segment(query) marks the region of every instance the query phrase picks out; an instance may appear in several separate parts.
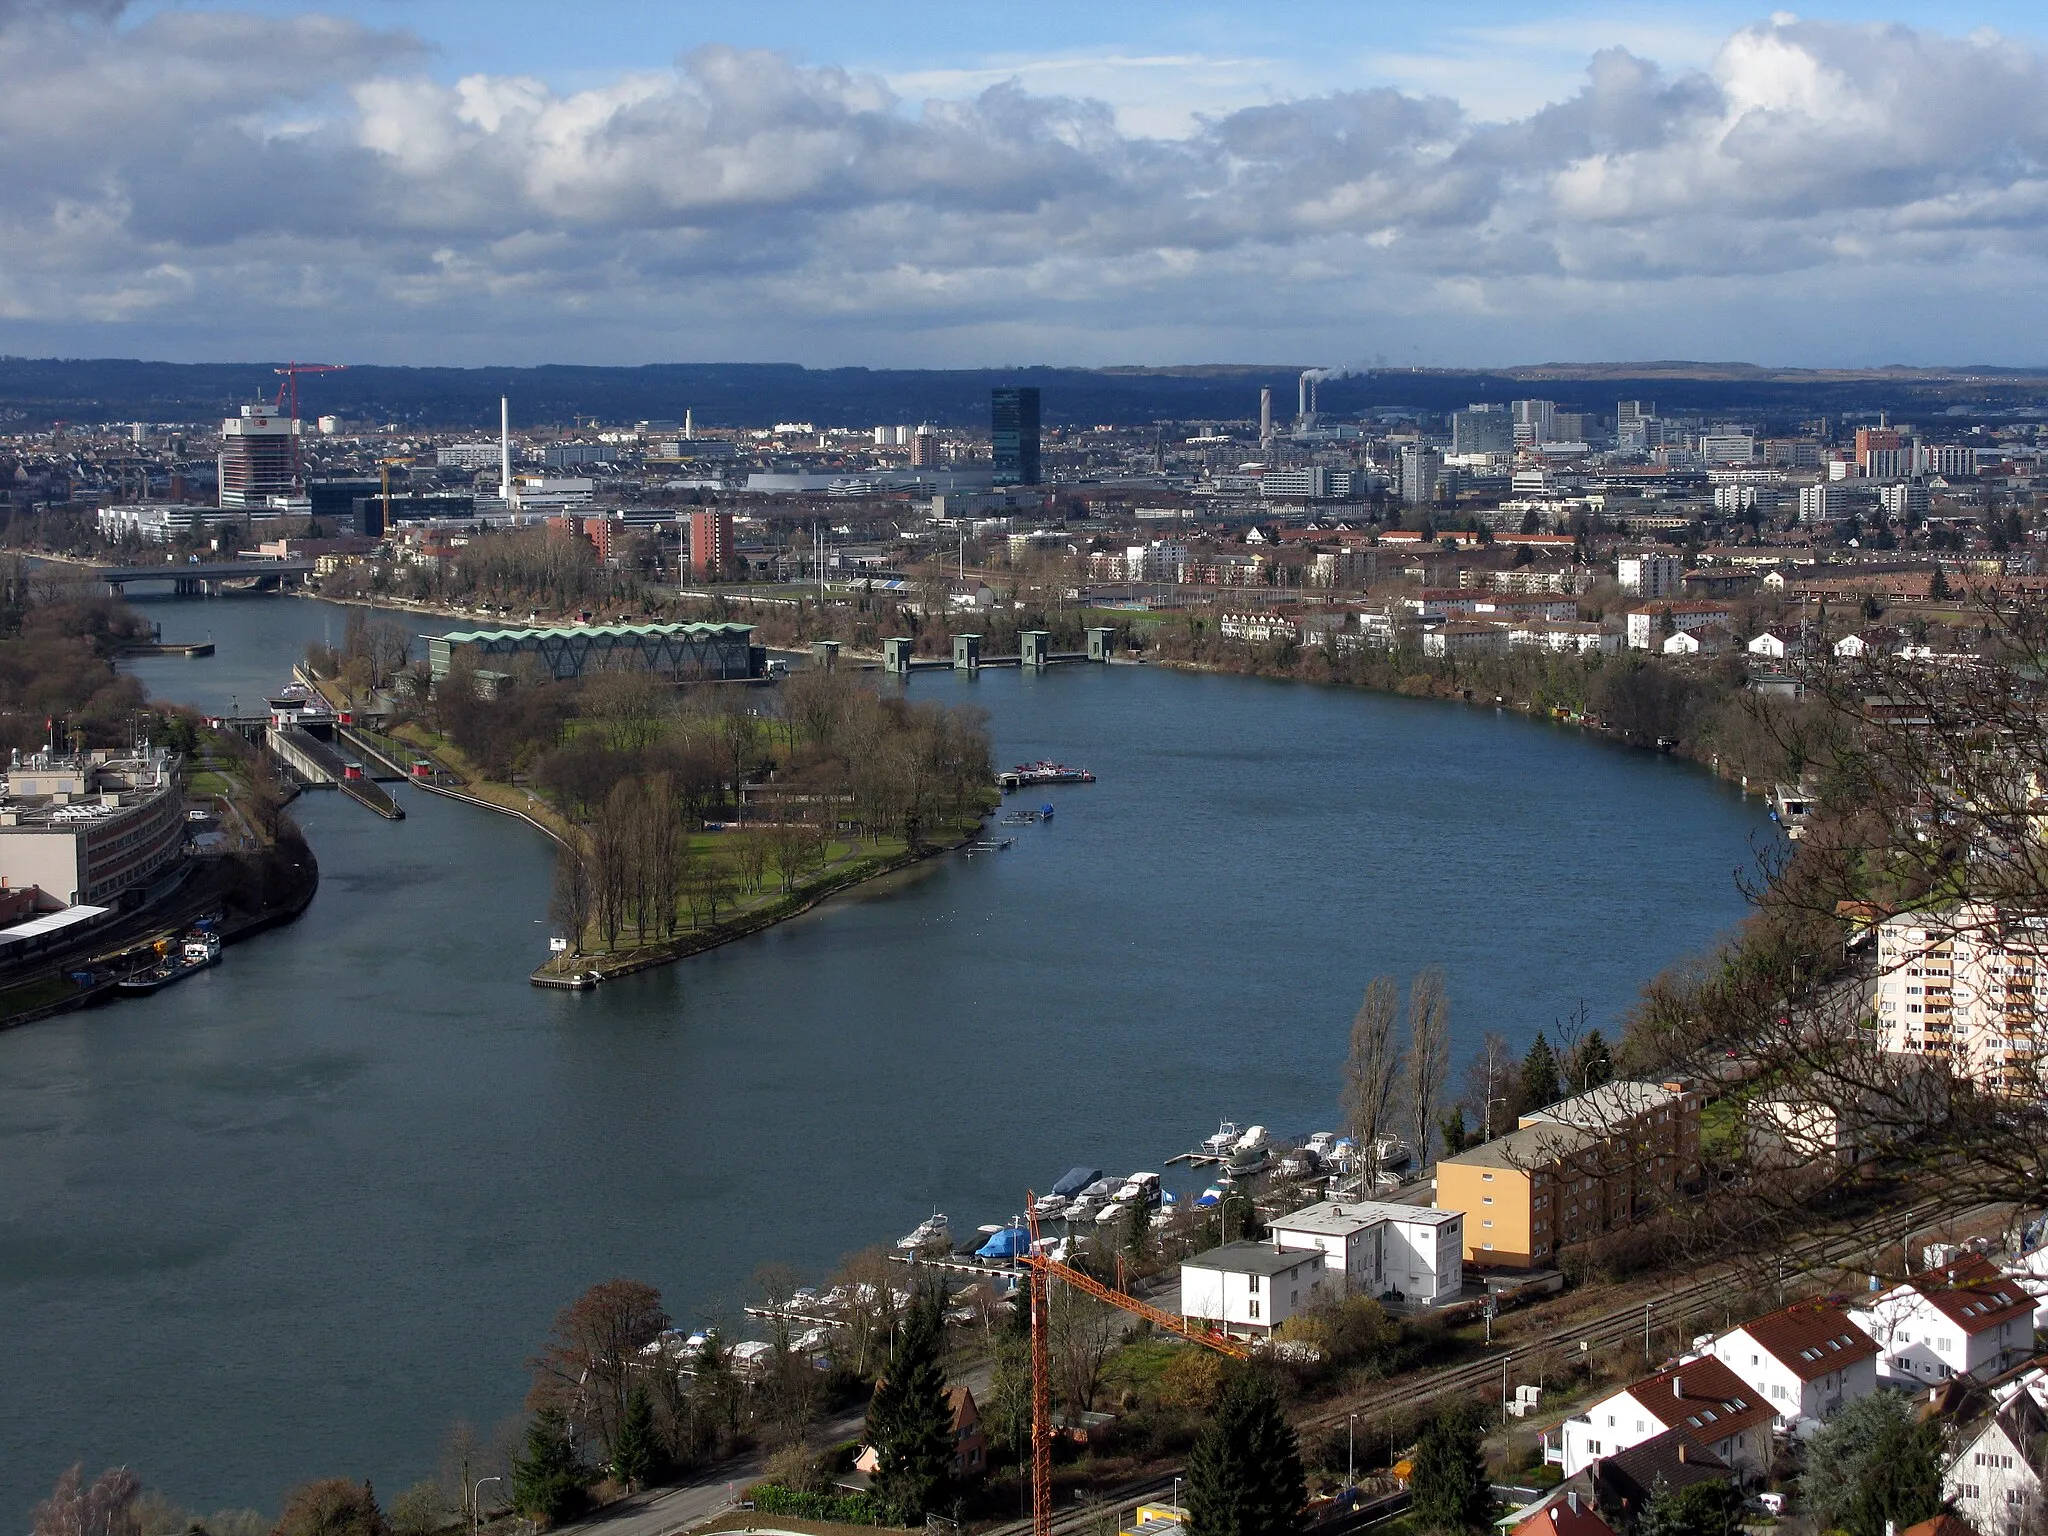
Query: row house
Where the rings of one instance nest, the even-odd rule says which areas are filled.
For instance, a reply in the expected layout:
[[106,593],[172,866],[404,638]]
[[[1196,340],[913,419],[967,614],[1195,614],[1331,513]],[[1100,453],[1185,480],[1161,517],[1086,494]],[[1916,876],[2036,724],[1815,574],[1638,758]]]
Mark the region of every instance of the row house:
[[1508,644],[1511,649],[1538,649],[1564,653],[1616,653],[1621,647],[1621,634],[1598,623],[1573,620],[1536,620],[1518,622],[1509,628]]
[[1598,1401],[1558,1426],[1559,1445],[1546,1445],[1546,1459],[1561,1462],[1564,1477],[1572,1478],[1601,1458],[1617,1454],[1667,1432],[1678,1432],[1746,1479],[1762,1478],[1770,1469],[1775,1411],[1718,1357],[1703,1354],[1662,1370]]
[[1820,1425],[1844,1405],[1877,1391],[1879,1345],[1842,1309],[1823,1299],[1796,1303],[1732,1329],[1714,1341],[1710,1351],[1770,1405],[1783,1429],[1798,1432]]
[[1453,621],[1427,628],[1422,632],[1422,647],[1425,655],[1438,658],[1453,659],[1471,656],[1497,654],[1507,649],[1508,631],[1504,624],[1479,621]]
[[1293,616],[1267,612],[1227,612],[1218,617],[1218,632],[1223,638],[1259,643],[1296,638],[1296,620]]

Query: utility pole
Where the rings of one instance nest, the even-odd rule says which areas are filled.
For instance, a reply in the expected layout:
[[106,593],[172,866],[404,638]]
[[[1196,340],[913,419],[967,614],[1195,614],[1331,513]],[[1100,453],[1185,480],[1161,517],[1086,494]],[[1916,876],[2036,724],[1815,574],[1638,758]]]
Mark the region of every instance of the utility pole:
[[1356,1489],[1355,1467],[1355,1430],[1356,1412],[1352,1411],[1348,1416],[1347,1441],[1347,1488]]
[[1646,1364],[1651,1360],[1651,1313],[1652,1303],[1649,1299],[1644,1302],[1644,1352]]

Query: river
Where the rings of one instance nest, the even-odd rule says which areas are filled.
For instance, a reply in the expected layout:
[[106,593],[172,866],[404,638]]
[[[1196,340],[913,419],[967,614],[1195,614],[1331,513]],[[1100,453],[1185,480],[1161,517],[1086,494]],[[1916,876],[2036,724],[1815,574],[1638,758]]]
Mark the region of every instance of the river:
[[[1644,978],[1742,915],[1734,876],[1767,826],[1762,809],[1690,766],[1487,709],[1135,666],[919,675],[916,694],[986,706],[1002,763],[1044,755],[1088,764],[1101,782],[1051,792],[1059,813],[998,857],[942,859],[741,944],[577,996],[529,988],[525,973],[544,956],[551,848],[519,822],[403,789],[409,820],[390,825],[334,794],[307,794],[296,810],[323,867],[320,895],[298,923],[230,951],[221,967],[163,994],[0,1034],[0,1313],[8,1319],[0,1509],[22,1515],[69,1463],[125,1464],[184,1504],[276,1509],[286,1487],[315,1475],[369,1476],[387,1498],[434,1469],[439,1441],[458,1416],[487,1427],[514,1412],[553,1311],[588,1284],[618,1274],[657,1283],[680,1323],[735,1319],[757,1265],[776,1259],[823,1278],[842,1254],[895,1237],[938,1208],[960,1229],[1006,1218],[1072,1163],[1154,1168],[1229,1117],[1292,1132],[1331,1125],[1349,1018],[1371,975],[1447,967],[1459,1063],[1488,1028],[1518,1043],[1583,1002],[1610,1034]],[[340,635],[346,610],[301,598],[149,603],[168,640],[215,639],[218,656],[134,663],[154,694],[218,708],[274,687],[307,640]]]

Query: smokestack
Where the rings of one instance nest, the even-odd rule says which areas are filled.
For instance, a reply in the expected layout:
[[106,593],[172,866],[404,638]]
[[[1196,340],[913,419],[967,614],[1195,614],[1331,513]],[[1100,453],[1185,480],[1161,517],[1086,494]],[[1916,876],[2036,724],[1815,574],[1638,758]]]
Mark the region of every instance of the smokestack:
[[511,504],[511,455],[509,439],[509,396],[501,396],[501,447],[500,457],[501,473],[500,492],[509,510]]
[[690,408],[686,408],[684,427],[685,441],[694,441],[693,416]]
[[1310,374],[1305,371],[1300,376],[1298,383],[1298,418],[1305,422],[1311,412],[1310,395],[1311,385]]
[[1269,443],[1273,434],[1272,411],[1272,391],[1270,387],[1262,387],[1260,391],[1260,440],[1263,445]]

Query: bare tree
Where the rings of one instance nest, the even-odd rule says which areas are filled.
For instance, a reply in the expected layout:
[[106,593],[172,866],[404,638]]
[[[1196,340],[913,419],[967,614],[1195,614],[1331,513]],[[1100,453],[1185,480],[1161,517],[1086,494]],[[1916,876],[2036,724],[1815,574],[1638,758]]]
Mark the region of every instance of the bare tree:
[[31,1515],[33,1536],[137,1536],[136,1503],[141,1491],[139,1479],[125,1467],[107,1469],[88,1486],[82,1477],[82,1464],[75,1464],[61,1475],[51,1495],[34,1508]]
[[580,953],[591,918],[593,902],[593,890],[590,871],[583,852],[574,846],[563,846],[557,851],[549,913],[551,919],[569,942],[572,953]]
[[1380,1167],[1378,1144],[1389,1127],[1392,1102],[1401,1062],[1396,1036],[1400,1003],[1394,979],[1378,975],[1369,982],[1351,1028],[1349,1053],[1345,1065],[1343,1105],[1347,1126],[1368,1171],[1367,1191],[1373,1189]]
[[642,792],[639,858],[643,901],[652,904],[655,925],[663,937],[672,937],[676,927],[679,890],[688,853],[688,838],[683,824],[681,807],[668,774],[656,774],[645,783]]
[[527,1399],[529,1410],[557,1409],[577,1432],[579,1440],[599,1443],[608,1459],[624,1416],[641,1351],[669,1326],[657,1289],[638,1282],[615,1279],[594,1286],[559,1312],[543,1352],[530,1362],[536,1375]]
[[1405,1065],[1416,1168],[1427,1167],[1436,1130],[1436,1113],[1449,1076],[1449,1016],[1445,974],[1440,967],[1428,967],[1416,975],[1411,986],[1408,1015],[1409,1040]]

